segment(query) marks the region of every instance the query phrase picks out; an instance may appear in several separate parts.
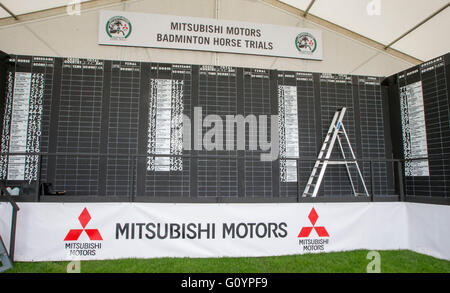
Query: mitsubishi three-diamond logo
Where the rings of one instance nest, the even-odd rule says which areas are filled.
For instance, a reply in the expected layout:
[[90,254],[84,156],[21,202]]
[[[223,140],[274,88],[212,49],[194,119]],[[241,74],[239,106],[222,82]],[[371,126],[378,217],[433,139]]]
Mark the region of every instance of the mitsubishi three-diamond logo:
[[[92,228],[86,229],[86,227],[92,218],[86,207],[84,208],[79,217],[78,216],[78,220],[81,225],[81,229],[70,229],[65,238],[64,237],[65,244],[65,248],[68,253],[69,257],[92,256],[96,256],[97,250],[101,249],[101,243],[95,241],[102,241],[103,239],[101,235],[99,230]],[[78,242],[78,240],[83,233],[84,231],[91,242]]]
[[78,218],[79,221],[82,227],[82,229],[71,229],[68,233],[64,240],[65,241],[75,241],[79,238],[83,231],[85,231],[88,236],[90,240],[103,240],[101,235],[98,229],[85,229],[85,228],[90,221],[91,217],[87,209],[85,207],[84,209]]
[[[330,236],[325,226],[316,226],[316,222],[318,221],[319,216],[313,206],[309,214],[308,218],[312,226],[306,226],[302,227],[298,236],[299,240],[299,244],[303,249],[303,251],[309,251],[307,252],[317,251],[321,251],[325,250],[327,244],[329,244],[329,238]],[[312,237],[316,235],[320,238]],[[315,233],[311,233],[314,229]]]
[[313,207],[308,216],[308,217],[312,225],[312,227],[302,227],[302,228],[298,236],[300,238],[310,237],[309,236],[313,229],[314,229],[319,237],[329,237],[329,235],[325,227],[321,226],[315,226],[316,223],[319,217],[317,213]]

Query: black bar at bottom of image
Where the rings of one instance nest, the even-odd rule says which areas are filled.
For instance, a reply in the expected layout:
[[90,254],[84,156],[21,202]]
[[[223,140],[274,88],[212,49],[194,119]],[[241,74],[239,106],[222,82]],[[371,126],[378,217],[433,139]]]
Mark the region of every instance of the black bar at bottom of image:
[[158,288],[180,292],[194,290],[209,292],[257,291],[271,291],[285,289],[322,291],[323,289],[336,290],[339,286],[363,289],[369,287],[373,289],[377,288],[384,289],[387,285],[414,286],[422,282],[433,282],[433,286],[442,282],[447,284],[450,279],[450,274],[363,274],[319,273],[315,274],[277,273],[250,274],[204,273],[168,273],[116,274],[81,274],[77,273],[59,274],[7,274],[0,274],[0,282],[5,285],[8,281],[17,286],[23,284],[28,286],[34,282],[40,284],[46,282],[69,284],[88,288],[108,286],[121,287],[130,289],[136,285],[144,285],[147,289]]

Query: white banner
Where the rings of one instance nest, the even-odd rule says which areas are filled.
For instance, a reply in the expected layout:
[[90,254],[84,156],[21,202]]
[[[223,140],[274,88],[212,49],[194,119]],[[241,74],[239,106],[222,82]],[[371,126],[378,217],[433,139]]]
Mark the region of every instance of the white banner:
[[100,11],[99,21],[98,42],[103,45],[130,46],[161,48],[194,50],[274,56],[318,60],[322,60],[323,50],[322,36],[321,31],[305,28],[243,22],[220,20],[205,18],[184,17],[167,15],[138,13],[121,11]]
[[[269,256],[364,249],[375,250],[416,249],[440,258],[450,259],[450,249],[449,206],[399,203],[347,203],[283,204],[192,204],[138,203],[18,203],[21,209],[18,214],[15,261],[44,261],[171,257],[218,257]],[[0,232],[3,238],[9,238],[10,213],[7,203],[0,203]],[[410,221],[414,227],[410,228]]]
[[446,205],[431,205],[410,203],[407,204],[408,228],[408,245],[409,249],[417,252],[434,256],[438,258],[450,260],[450,206]]

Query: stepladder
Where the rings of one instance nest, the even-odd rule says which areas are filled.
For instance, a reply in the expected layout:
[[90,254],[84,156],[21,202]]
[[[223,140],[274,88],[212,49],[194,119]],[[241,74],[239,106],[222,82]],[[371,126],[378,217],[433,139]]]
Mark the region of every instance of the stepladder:
[[[314,165],[302,195],[304,197],[316,197],[323,181],[326,170],[329,165],[340,165],[344,166],[352,192],[354,196],[365,196],[369,197],[369,195],[365,181],[347,133],[344,126],[343,122],[347,109],[345,106],[335,112],[331,123],[320,150],[316,161]],[[341,159],[330,159],[337,141],[340,152]],[[358,192],[361,188],[363,192]]]

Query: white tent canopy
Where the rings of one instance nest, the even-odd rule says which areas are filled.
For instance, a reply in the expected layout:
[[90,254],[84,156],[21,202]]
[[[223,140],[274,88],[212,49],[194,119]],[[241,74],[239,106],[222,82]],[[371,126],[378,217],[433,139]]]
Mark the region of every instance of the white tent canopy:
[[[389,44],[424,20],[450,3],[448,0],[322,0],[283,0],[283,2],[304,11],[311,5],[308,13],[326,20],[385,45]],[[448,7],[392,45],[392,48],[424,61],[448,53],[450,49],[449,31],[450,27],[450,7]]]
[[[316,0],[282,0],[282,2],[304,11],[308,10],[309,14],[316,16],[382,44],[388,45],[426,19],[438,11],[440,12],[396,42],[390,47],[418,59],[425,61],[450,52],[450,40],[448,31],[450,27],[450,9],[448,0]],[[0,7],[0,18],[11,17],[10,13],[17,16],[25,14],[82,2],[93,2],[98,1],[80,0],[0,0],[0,2],[9,12]]]
[[[69,4],[86,2],[90,0],[1,0],[0,3],[16,16],[20,15],[53,8],[65,6]],[[0,8],[0,18],[9,17],[11,16],[4,8]]]

